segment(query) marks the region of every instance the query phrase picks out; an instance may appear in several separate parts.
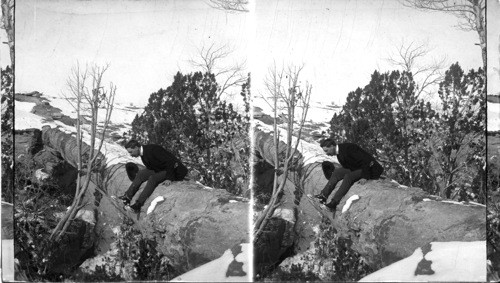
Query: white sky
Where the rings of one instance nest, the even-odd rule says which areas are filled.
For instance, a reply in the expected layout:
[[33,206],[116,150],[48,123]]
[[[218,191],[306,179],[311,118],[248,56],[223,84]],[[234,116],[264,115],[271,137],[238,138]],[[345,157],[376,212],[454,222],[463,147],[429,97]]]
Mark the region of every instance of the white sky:
[[40,0],[17,2],[16,25],[16,92],[37,90],[49,95],[57,95],[66,90],[65,83],[72,66],[78,61],[82,64],[88,62],[101,64],[111,63],[106,78],[118,86],[117,101],[126,102],[133,102],[137,105],[146,105],[150,94],[170,85],[176,72],[180,70],[186,73],[192,70],[188,62],[204,44],[219,43],[233,45],[235,58],[245,58],[246,47],[248,43],[246,25],[248,14],[233,15],[211,8],[203,1],[53,1]]
[[[348,93],[369,83],[370,77],[375,69],[386,71],[395,69],[387,64],[386,58],[395,50],[394,46],[401,42],[427,42],[433,49],[429,56],[436,58],[446,55],[450,65],[457,61],[466,69],[482,66],[480,47],[473,45],[479,40],[475,32],[466,32],[456,29],[457,20],[455,16],[443,13],[423,12],[402,6],[398,1],[374,1],[364,0],[342,1],[314,0],[273,0],[271,1],[257,1],[256,9],[257,19],[256,54],[259,58],[259,69],[272,64],[273,60],[280,64],[285,63],[305,64],[304,75],[313,85],[313,100],[342,105]],[[255,72],[254,81],[259,82],[261,73]]]
[[17,2],[16,13],[16,92],[37,90],[49,95],[57,95],[66,90],[65,82],[72,66],[77,62],[111,63],[107,78],[118,86],[117,101],[145,105],[150,94],[171,84],[173,75],[179,70],[186,72],[193,70],[187,62],[204,43],[230,43],[235,49],[233,60],[245,59],[248,52],[253,51],[248,64],[252,72],[253,94],[257,95],[262,92],[262,79],[274,59],[278,64],[305,63],[303,79],[313,83],[313,101],[343,104],[349,91],[367,84],[374,69],[388,70],[386,60],[394,45],[402,41],[427,41],[433,48],[432,57],[447,56],[450,64],[458,60],[465,69],[481,66],[481,56],[476,33],[456,30],[457,17],[448,14],[423,12],[401,6],[396,0],[377,1],[359,0],[344,1],[312,0],[256,0],[254,13],[228,13],[209,7],[204,0],[172,1],[74,1],[25,0]]

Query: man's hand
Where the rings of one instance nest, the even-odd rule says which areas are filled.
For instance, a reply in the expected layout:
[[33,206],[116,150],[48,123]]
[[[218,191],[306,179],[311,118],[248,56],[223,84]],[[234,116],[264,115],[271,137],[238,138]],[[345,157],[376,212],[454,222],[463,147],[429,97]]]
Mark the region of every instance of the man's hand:
[[358,184],[363,185],[367,182],[367,181],[368,180],[363,178],[359,180],[358,183]]
[[165,180],[162,184],[162,185],[167,186],[168,186],[173,182],[170,180]]

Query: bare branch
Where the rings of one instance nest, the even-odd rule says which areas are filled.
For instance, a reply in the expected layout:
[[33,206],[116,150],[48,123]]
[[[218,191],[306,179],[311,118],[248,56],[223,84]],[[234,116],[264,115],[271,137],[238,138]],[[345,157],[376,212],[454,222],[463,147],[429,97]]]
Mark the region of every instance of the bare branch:
[[421,10],[428,11],[439,11],[452,14],[459,18],[459,22],[457,26],[459,29],[469,31],[476,31],[478,34],[480,42],[479,44],[482,51],[483,66],[486,70],[486,54],[485,9],[486,5],[484,0],[399,0],[404,6],[411,7]]
[[[306,82],[305,89],[302,89],[299,78],[303,67],[288,66],[287,71],[283,68],[278,69],[275,63],[269,70],[264,82],[268,91],[273,104],[274,124],[273,123],[274,131],[273,135],[274,143],[274,157],[275,179],[271,199],[267,207],[254,224],[254,237],[257,239],[261,234],[266,224],[280,203],[279,197],[285,186],[289,172],[292,167],[297,166],[295,162],[297,155],[303,126],[307,116],[312,87]],[[287,111],[284,116],[286,129],[286,146],[284,152],[280,152],[279,147],[279,140],[280,132],[277,125],[277,113],[280,108],[277,103],[283,103],[283,109]],[[294,145],[293,140],[295,131],[294,127],[295,121],[295,116],[297,108],[302,108],[302,112],[300,116],[298,134]],[[278,179],[277,171],[282,170],[282,182],[278,185],[276,180]],[[269,104],[266,97],[262,94],[263,99]]]
[[234,53],[234,48],[227,44],[217,45],[213,43],[208,46],[205,45],[197,50],[197,56],[187,61],[195,68],[200,69],[204,72],[213,74],[218,82],[220,82],[218,90],[218,100],[223,95],[229,95],[228,90],[233,87],[242,85],[246,81],[245,72],[244,73],[246,61],[244,61],[237,63],[227,63],[227,59]]
[[429,46],[427,42],[421,43],[416,43],[413,41],[409,43],[405,43],[403,39],[400,44],[394,48],[397,50],[386,59],[389,63],[404,70],[404,71],[411,72],[414,78],[419,85],[417,96],[418,97],[423,93],[429,93],[428,90],[431,86],[436,85],[441,81],[444,75],[442,71],[446,64],[447,60],[445,56],[438,60],[434,60],[429,63],[422,63],[429,55],[430,51],[432,50]]
[[[104,89],[102,82],[103,76],[109,67],[109,63],[103,67],[93,66],[89,73],[87,64],[82,72],[78,63],[72,70],[68,82],[69,93],[63,95],[76,110],[77,114],[76,128],[77,152],[77,185],[72,204],[70,208],[59,222],[50,235],[50,239],[57,241],[66,233],[67,229],[79,210],[84,207],[83,198],[96,171],[102,170],[104,160],[99,160],[102,156],[101,151],[104,141],[106,131],[110,121],[116,90],[115,86],[111,83],[109,90]],[[91,117],[90,132],[90,148],[83,153],[83,115],[86,111]],[[98,138],[98,121],[100,107],[104,107],[106,111],[103,130]],[[86,84],[87,78],[91,78],[91,92]],[[84,100],[89,104],[86,110],[83,105]],[[83,179],[84,172],[88,177]],[[99,143],[96,149],[97,138]]]

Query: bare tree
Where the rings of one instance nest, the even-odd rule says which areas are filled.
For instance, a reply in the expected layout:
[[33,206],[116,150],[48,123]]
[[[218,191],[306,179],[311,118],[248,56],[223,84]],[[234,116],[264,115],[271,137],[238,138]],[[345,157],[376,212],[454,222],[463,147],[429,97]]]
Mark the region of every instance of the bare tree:
[[416,97],[419,98],[422,93],[430,94],[425,90],[432,86],[436,85],[442,80],[444,75],[442,71],[445,67],[446,61],[446,56],[438,60],[433,59],[432,63],[422,63],[423,60],[428,57],[431,50],[427,43],[417,43],[413,41],[407,44],[403,41],[397,46],[395,46],[396,51],[387,58],[387,61],[391,64],[404,70],[404,71],[411,72],[414,78],[419,84],[419,88]]
[[227,64],[227,60],[234,52],[234,48],[233,48],[227,44],[219,45],[213,43],[208,46],[203,45],[202,49],[198,49],[196,57],[189,60],[189,62],[193,67],[201,69],[204,72],[210,73],[214,75],[219,84],[218,95],[217,99],[220,99],[223,94],[228,94],[227,91],[234,86],[240,86],[246,82],[247,78],[244,71],[246,63],[246,61]]
[[247,0],[209,0],[208,4],[212,7],[218,9],[230,12],[247,12],[249,11],[248,7],[249,1]]
[[10,53],[11,65],[14,66],[14,0],[2,0],[1,5],[2,9],[2,13],[1,28],[5,30],[7,34],[7,38],[8,42],[5,42],[9,45]]
[[452,14],[458,17],[461,20],[457,26],[461,29],[467,31],[476,31],[478,34],[480,42],[478,45],[480,46],[482,51],[483,66],[486,71],[487,60],[485,20],[485,8],[486,10],[485,0],[400,0],[403,5],[416,8],[421,10],[440,11]]
[[[302,131],[309,107],[312,86],[306,82],[305,86],[301,86],[299,79],[303,66],[297,67],[288,67],[288,69],[281,68],[279,71],[275,64],[269,71],[265,83],[267,91],[270,95],[271,103],[263,96],[264,100],[271,106],[274,114],[274,138],[273,142],[275,151],[274,158],[274,176],[273,191],[269,203],[260,216],[256,221],[254,225],[254,236],[256,240],[259,237],[267,223],[274,213],[275,209],[280,205],[280,196],[285,186],[289,172],[295,161],[298,153],[297,149],[301,138]],[[285,109],[286,113],[283,117],[285,121],[286,129],[286,147],[283,153],[279,151],[280,136],[278,128],[278,112]],[[283,173],[283,181],[278,185],[278,173]],[[300,114],[299,121],[295,121],[296,114]],[[294,126],[298,122],[298,129],[294,131]],[[293,145],[293,139],[294,133],[296,136],[296,141]],[[302,107],[301,113],[297,110]]]
[[[76,127],[77,153],[77,183],[75,195],[72,204],[51,234],[50,240],[58,241],[66,231],[79,210],[87,204],[83,201],[86,192],[91,182],[92,174],[98,174],[103,168],[105,162],[102,158],[101,150],[110,121],[116,90],[116,86],[110,83],[109,88],[105,89],[102,82],[103,76],[109,65],[103,67],[93,66],[90,70],[87,66],[83,71],[77,63],[67,82],[69,90],[69,94],[65,95],[67,100],[77,112]],[[88,114],[91,118],[89,134],[90,134],[90,149],[84,152],[82,149],[83,141],[83,132],[84,114]],[[104,114],[103,127],[100,133],[98,130],[99,118],[99,110],[104,108]]]

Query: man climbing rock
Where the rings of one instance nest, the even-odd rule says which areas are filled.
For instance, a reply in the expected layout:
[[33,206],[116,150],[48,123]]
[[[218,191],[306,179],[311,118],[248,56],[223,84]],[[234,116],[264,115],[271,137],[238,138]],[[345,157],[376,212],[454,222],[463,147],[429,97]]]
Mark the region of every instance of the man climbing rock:
[[141,146],[139,142],[135,140],[131,140],[124,146],[132,157],[136,157],[140,156],[144,165],[146,166],[146,169],[140,170],[136,173],[130,186],[124,195],[118,198],[118,199],[122,200],[125,205],[129,205],[133,197],[139,189],[142,183],[147,182],[146,186],[134,204],[128,207],[136,213],[140,212],[143,205],[148,198],[159,184],[165,181],[167,185],[172,181],[179,181],[184,179],[188,172],[188,170],[177,157],[159,145],[151,144]]
[[[332,174],[328,182],[320,194],[314,196],[319,199],[320,203],[325,204],[329,196],[339,181],[343,179],[341,186],[335,194],[331,202],[325,205],[335,213],[336,207],[347,193],[353,184],[358,180],[362,184],[366,182],[366,180],[379,178],[383,171],[383,167],[376,161],[374,157],[357,145],[352,143],[343,143],[337,144],[333,139],[324,139],[320,144],[325,153],[330,156],[336,155],[339,162],[342,168],[333,169],[333,172],[328,174],[324,172],[326,176]],[[325,172],[325,165],[322,167]]]

